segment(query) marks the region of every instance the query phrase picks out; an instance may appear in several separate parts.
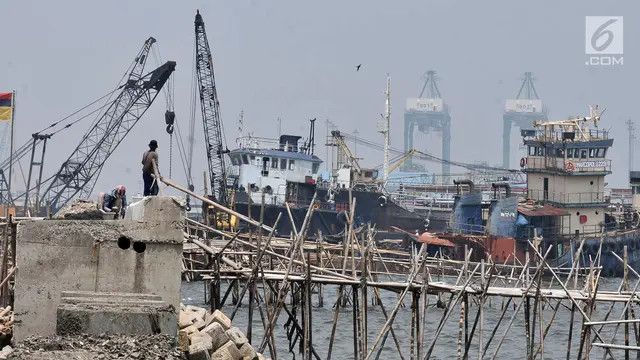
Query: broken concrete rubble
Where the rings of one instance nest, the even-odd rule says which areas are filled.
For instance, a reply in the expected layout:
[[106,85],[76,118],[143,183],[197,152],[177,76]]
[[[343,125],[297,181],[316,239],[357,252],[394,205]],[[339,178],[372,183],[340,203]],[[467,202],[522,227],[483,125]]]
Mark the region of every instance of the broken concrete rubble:
[[78,335],[72,336],[30,337],[17,344],[13,352],[7,359],[37,360],[85,359],[89,360],[102,359],[106,360],[115,359],[181,360],[186,359],[185,355],[173,346],[172,338],[165,335],[130,336],[122,335]]
[[[182,306],[179,318],[183,319],[179,332],[178,343],[180,348],[185,349],[190,360],[206,360],[210,359],[225,360],[244,360],[265,359],[261,354],[257,353],[240,329],[232,326],[231,320],[223,313],[217,310],[212,313],[208,313],[201,308],[190,306],[186,307]],[[207,326],[201,329],[197,328],[196,324],[210,322]]]
[[83,200],[79,199],[65,206],[56,213],[53,217],[54,219],[65,220],[97,220],[114,219],[114,213],[107,214],[99,210],[97,203],[87,200]]

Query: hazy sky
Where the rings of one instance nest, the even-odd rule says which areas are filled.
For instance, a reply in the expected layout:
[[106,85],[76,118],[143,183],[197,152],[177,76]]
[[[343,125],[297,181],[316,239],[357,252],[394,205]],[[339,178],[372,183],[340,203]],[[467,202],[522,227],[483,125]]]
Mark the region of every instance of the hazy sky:
[[[309,118],[318,118],[317,143],[324,143],[324,119],[329,119],[347,133],[358,129],[360,136],[381,142],[375,123],[384,109],[385,73],[392,77],[392,145],[402,147],[403,111],[406,97],[417,97],[423,74],[430,69],[438,71],[440,89],[452,115],[452,159],[469,162],[483,160],[496,165],[501,162],[502,113],[505,99],[515,97],[524,71],[534,71],[538,92],[553,119],[586,112],[588,104],[599,104],[607,109],[601,127],[610,128],[616,140],[611,154],[614,174],[608,177],[610,185],[622,186],[627,183],[628,142],[624,121],[637,113],[640,64],[638,44],[640,4],[636,1],[334,1],[71,1],[20,1],[2,1],[2,26],[4,33],[0,56],[0,91],[17,89],[16,145],[22,144],[35,131],[90,102],[113,87],[148,36],[155,36],[163,60],[176,60],[175,101],[177,120],[185,133],[190,110],[195,9],[201,9],[214,55],[216,80],[228,145],[234,147],[238,114],[244,109],[246,128],[259,136],[274,137],[277,133],[276,118],[282,118],[283,131],[306,136]],[[128,184],[131,194],[142,190],[140,157],[151,137],[158,139],[162,172],[168,173],[168,137],[164,129],[164,99],[160,97],[106,164],[95,191],[106,191],[118,183]],[[624,65],[613,68],[585,66],[585,15],[624,15]],[[84,123],[54,137],[49,143],[45,174],[53,174],[77,144],[89,125]],[[197,123],[194,169],[195,187],[201,191],[205,157],[201,121]],[[434,134],[418,141],[423,149],[439,155],[441,141]],[[364,164],[380,164],[383,155],[358,145],[358,154],[367,157]],[[184,183],[178,152],[174,154],[173,177]],[[518,135],[513,132],[513,168],[516,164]],[[149,59],[147,71],[156,67],[155,60]],[[23,183],[20,171],[16,171],[15,182]],[[319,145],[317,153],[324,158],[324,149]],[[362,63],[362,69],[356,73],[355,65]]]

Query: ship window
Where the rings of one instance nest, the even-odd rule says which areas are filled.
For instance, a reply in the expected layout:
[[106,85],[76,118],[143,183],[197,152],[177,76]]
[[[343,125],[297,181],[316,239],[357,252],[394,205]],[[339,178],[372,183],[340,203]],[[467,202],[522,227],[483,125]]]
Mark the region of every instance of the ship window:
[[600,158],[604,158],[605,156],[605,148],[597,148],[595,157]]
[[294,170],[295,168],[295,161],[293,160],[289,160],[289,170]]
[[587,158],[587,149],[581,149],[580,152],[580,158],[584,159]]
[[272,158],[272,162],[271,167],[275,169],[279,168],[278,167],[279,158],[278,160],[278,158]]
[[286,170],[287,166],[287,160],[285,159],[280,159],[280,169],[282,170]]
[[312,173],[315,174],[318,172],[319,166],[321,164],[317,163],[313,163],[312,166]]
[[564,149],[556,149],[556,157],[562,157],[563,159],[564,155]]
[[536,150],[537,156],[544,156],[544,148],[542,147],[537,147]]
[[232,156],[230,157],[231,159],[232,165],[238,166],[241,163],[239,157],[237,156]]
[[596,156],[596,149],[592,148],[590,148],[589,151],[589,158],[595,158]]
[[533,146],[529,146],[528,148],[528,152],[529,156],[534,156],[536,152],[536,148]]
[[249,163],[248,160],[248,158],[246,154],[243,154],[242,157],[242,161],[244,165],[245,163],[245,165]]
[[250,160],[253,160],[251,161],[255,160],[255,155],[250,155]]

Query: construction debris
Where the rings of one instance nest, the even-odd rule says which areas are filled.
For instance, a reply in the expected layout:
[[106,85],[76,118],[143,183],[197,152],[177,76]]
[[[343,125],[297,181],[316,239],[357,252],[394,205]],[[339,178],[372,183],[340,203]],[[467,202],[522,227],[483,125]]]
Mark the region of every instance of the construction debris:
[[36,360],[89,359],[142,359],[149,360],[154,359],[161,360],[165,359],[170,360],[186,359],[183,353],[173,346],[174,342],[170,336],[162,335],[129,336],[121,335],[100,335],[96,336],[84,335],[72,336],[32,337],[20,342],[6,359]]
[[0,307],[0,344],[7,344],[11,338],[13,334],[13,330],[14,316],[11,305],[4,308]]
[[61,220],[100,220],[104,219],[105,213],[98,209],[97,203],[87,200],[79,199],[72,203],[67,205],[61,209],[55,214],[54,218]]
[[233,360],[242,360],[264,359],[262,354],[257,353],[241,330],[232,326],[231,320],[219,310],[209,314],[205,309],[188,305],[190,306],[181,306],[179,321],[180,328],[178,336],[178,348],[187,353],[190,360],[228,359]]

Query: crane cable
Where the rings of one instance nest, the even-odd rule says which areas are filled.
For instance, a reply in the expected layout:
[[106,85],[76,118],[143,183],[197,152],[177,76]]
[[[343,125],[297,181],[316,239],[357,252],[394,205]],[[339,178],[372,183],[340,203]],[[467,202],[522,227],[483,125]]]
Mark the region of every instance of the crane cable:
[[[520,172],[520,169],[511,169],[481,165],[477,165],[442,159],[436,156],[417,150],[413,156],[424,160],[447,164],[472,170],[504,171],[511,172]],[[374,142],[358,136],[357,140],[358,142],[377,150],[382,150],[383,146]],[[340,134],[349,139],[354,139],[354,135],[340,131]],[[404,154],[404,152],[398,149],[390,148],[390,151],[397,154]]]

